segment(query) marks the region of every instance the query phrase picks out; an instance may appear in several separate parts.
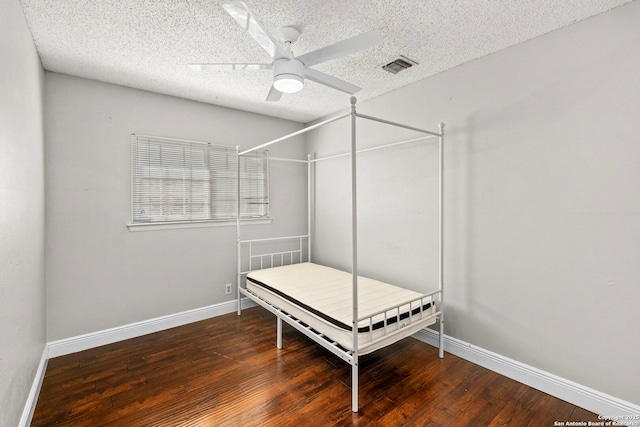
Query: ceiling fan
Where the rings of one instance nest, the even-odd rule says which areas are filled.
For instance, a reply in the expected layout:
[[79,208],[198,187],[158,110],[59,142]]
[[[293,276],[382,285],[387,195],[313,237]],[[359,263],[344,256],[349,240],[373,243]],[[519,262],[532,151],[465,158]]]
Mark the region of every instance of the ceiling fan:
[[292,53],[291,46],[299,37],[299,31],[292,27],[284,27],[280,29],[280,36],[284,44],[282,47],[265,29],[255,15],[243,1],[236,0],[222,5],[225,10],[244,28],[273,59],[272,63],[210,63],[188,64],[193,70],[257,70],[272,69],[274,77],[272,86],[266,99],[268,101],[279,101],[283,93],[294,93],[299,91],[304,87],[304,78],[353,95],[362,88],[311,68],[311,66],[378,45],[382,42],[382,36],[376,31],[370,31],[296,57]]

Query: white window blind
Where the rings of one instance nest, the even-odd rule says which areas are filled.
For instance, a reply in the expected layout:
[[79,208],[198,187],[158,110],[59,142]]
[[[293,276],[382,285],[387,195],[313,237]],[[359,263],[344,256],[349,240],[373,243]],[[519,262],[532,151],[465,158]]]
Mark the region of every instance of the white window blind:
[[[139,135],[131,135],[132,167],[132,223],[185,222],[217,220],[221,221],[237,219],[237,199],[238,159],[235,148],[205,143]],[[254,156],[241,156],[240,161],[240,169],[241,219],[253,219],[268,218],[269,210],[268,158],[265,151]]]

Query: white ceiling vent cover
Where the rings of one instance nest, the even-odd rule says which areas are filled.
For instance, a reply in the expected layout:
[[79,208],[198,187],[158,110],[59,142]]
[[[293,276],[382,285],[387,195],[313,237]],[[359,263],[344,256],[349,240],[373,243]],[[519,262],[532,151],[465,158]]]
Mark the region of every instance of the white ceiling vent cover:
[[401,71],[411,67],[415,65],[419,65],[419,63],[403,55],[399,55],[399,57],[393,61],[381,67],[385,70],[391,73],[396,74]]

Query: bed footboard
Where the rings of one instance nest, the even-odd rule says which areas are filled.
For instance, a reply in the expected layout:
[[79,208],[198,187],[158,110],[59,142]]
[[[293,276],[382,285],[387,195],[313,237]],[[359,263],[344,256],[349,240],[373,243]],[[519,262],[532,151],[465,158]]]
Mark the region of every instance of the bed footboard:
[[440,304],[435,304],[441,293],[440,289],[432,292],[402,303],[390,308],[359,318],[358,323],[360,329],[364,328],[368,331],[365,339],[361,336],[360,354],[366,354],[412,334],[436,322],[437,318],[441,315]]

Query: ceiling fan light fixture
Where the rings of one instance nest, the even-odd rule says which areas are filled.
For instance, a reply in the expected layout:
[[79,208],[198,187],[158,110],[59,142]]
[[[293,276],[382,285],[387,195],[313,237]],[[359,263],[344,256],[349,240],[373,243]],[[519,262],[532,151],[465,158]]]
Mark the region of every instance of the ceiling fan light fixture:
[[295,59],[284,58],[275,60],[273,65],[274,72],[273,87],[277,90],[283,93],[295,93],[301,90],[304,84],[304,78],[303,78],[305,70],[303,63]]
[[273,85],[275,89],[283,93],[295,93],[300,91],[304,87],[303,78],[297,75],[293,74],[281,74],[274,77]]

